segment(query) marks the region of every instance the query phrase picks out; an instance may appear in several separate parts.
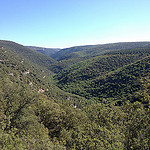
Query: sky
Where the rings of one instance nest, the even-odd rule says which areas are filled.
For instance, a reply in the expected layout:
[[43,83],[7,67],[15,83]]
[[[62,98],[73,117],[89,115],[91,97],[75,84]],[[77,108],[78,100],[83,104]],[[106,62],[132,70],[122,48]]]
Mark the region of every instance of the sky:
[[109,43],[122,42],[149,41],[150,41],[150,0],[0,0],[0,40],[8,40],[13,41],[26,46],[37,46],[53,48],[63,48],[82,45],[89,45]]

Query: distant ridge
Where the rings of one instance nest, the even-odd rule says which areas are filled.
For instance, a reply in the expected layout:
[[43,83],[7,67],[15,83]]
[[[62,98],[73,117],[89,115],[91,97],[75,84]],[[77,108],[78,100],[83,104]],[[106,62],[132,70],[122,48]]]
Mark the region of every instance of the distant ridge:
[[60,48],[47,48],[43,47],[31,46],[26,46],[26,47],[36,51],[45,55],[50,56],[54,54],[59,51],[60,51]]
[[113,43],[105,44],[94,45],[78,46],[73,47],[69,48],[61,49],[63,50],[59,51],[51,56],[54,59],[58,60],[62,60],[71,58],[88,57],[92,57],[101,55],[111,51],[122,50],[128,49],[139,48],[150,46],[150,42],[121,42],[117,43]]

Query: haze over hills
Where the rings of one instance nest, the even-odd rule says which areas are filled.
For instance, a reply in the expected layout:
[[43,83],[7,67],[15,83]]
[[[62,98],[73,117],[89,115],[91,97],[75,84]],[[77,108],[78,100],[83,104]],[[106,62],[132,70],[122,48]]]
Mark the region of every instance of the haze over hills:
[[26,46],[26,47],[34,50],[45,55],[51,56],[52,55],[61,50],[62,49],[56,48],[46,48],[42,47],[30,46]]
[[130,149],[141,150],[148,150],[150,147],[149,143],[150,131],[149,117],[150,113],[149,109],[150,99],[150,80],[149,76],[150,70],[150,42],[144,42],[118,43],[110,44],[75,47],[62,50],[55,53],[52,58],[37,52],[14,42],[1,40],[0,43],[0,149],[20,149],[32,149],[63,150],[82,149],[97,150],[101,149],[105,150],[112,149],[126,150]]

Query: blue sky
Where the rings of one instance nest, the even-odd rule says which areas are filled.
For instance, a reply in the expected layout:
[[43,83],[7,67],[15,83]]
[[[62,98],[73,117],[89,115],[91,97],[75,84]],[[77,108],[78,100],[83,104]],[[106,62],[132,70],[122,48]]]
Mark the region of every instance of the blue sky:
[[118,42],[135,41],[150,41],[150,0],[0,0],[0,40],[9,40],[14,41],[21,44],[26,45],[61,48],[82,45],[98,44]]

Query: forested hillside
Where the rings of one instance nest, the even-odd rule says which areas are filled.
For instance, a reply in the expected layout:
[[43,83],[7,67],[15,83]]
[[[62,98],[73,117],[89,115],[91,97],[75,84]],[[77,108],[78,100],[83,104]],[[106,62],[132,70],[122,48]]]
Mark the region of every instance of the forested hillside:
[[74,47],[63,49],[60,51],[52,55],[52,58],[59,60],[61,60],[73,58],[84,57],[84,58],[89,57],[87,58],[97,56],[104,54],[108,52],[120,50],[124,50],[136,48],[140,48],[150,46],[150,42],[123,42],[121,43],[106,44],[98,45],[80,46]]
[[[105,50],[105,54],[95,52],[97,56],[88,54],[90,57],[74,58],[65,59],[60,61],[54,60],[47,56],[38,53],[14,42],[4,41],[0,41],[0,149],[5,150],[10,150],[14,149],[19,150],[71,150],[131,150],[150,150],[150,117],[149,103],[150,99],[150,80],[149,76],[150,68],[150,49],[147,43],[142,43],[131,44],[134,48],[130,48],[126,44],[120,45],[112,50],[112,44],[109,52]],[[143,48],[135,48],[133,44],[137,46]],[[87,47],[92,50],[92,46]]]
[[36,51],[40,53],[45,55],[50,56],[54,54],[60,50],[59,48],[46,48],[42,47],[30,46],[26,46],[26,47]]
[[69,92],[83,96],[89,99],[94,98],[101,100],[104,98],[109,98],[114,99],[124,97],[134,93],[142,89],[140,82],[141,78],[148,76],[150,68],[149,64],[150,48],[143,48],[141,49],[135,49],[123,51],[118,51],[110,53],[83,61],[69,67],[69,68],[65,69],[57,75],[54,77],[58,80],[57,83],[59,87],[68,92]]
[[121,43],[117,43],[109,44],[97,45],[81,46],[73,47],[65,49],[61,49],[63,50],[56,52],[54,55],[50,56],[56,60],[58,60],[57,63],[54,63],[48,68],[52,71],[56,73],[58,73],[62,71],[64,69],[69,67],[70,66],[83,60],[87,60],[91,58],[113,52],[118,51],[122,52],[128,50],[132,50],[138,48],[143,48],[150,47],[150,42],[125,42]]
[[56,61],[49,57],[39,53],[35,52],[35,51],[25,47],[21,45],[11,41],[6,41],[0,40],[0,47],[2,47],[10,50],[16,53],[25,58],[31,62],[32,62],[39,65],[43,67],[49,67],[51,63],[52,64],[56,62]]

